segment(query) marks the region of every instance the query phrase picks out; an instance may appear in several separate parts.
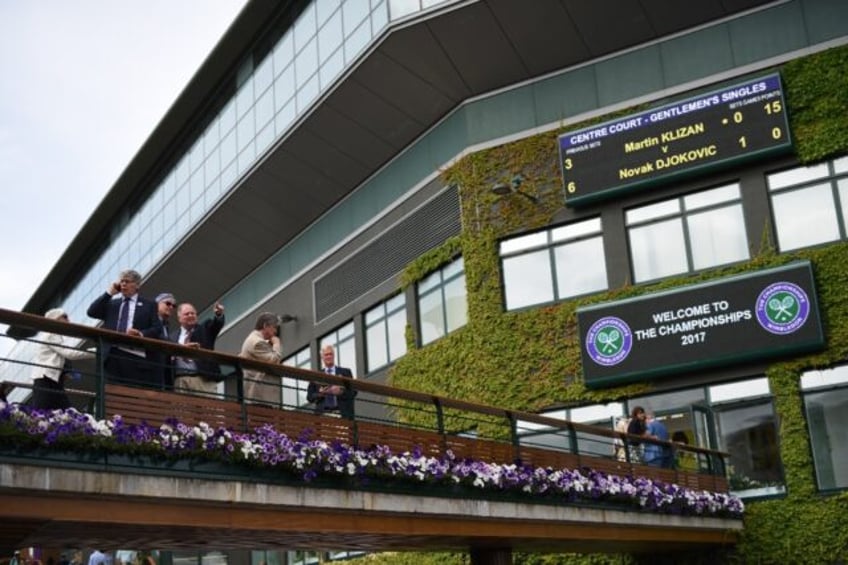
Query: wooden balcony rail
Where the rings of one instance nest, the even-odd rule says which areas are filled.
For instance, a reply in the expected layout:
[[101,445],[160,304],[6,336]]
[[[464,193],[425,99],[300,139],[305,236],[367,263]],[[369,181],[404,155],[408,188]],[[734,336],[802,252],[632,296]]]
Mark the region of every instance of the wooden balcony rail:
[[[424,454],[438,456],[450,450],[455,456],[499,463],[521,463],[542,467],[589,468],[613,474],[642,476],[697,489],[727,492],[726,453],[697,447],[634,437],[603,427],[566,421],[528,412],[495,407],[277,364],[262,363],[219,352],[193,349],[162,341],[132,337],[99,328],[55,321],[38,316],[0,309],[0,324],[78,338],[82,347],[93,347],[98,357],[76,387],[81,389],[74,400],[101,418],[120,414],[126,421],[159,424],[173,417],[187,424],[202,422],[245,432],[267,423],[291,437],[308,437],[330,442],[337,441],[364,448],[383,444],[397,453],[417,448]],[[221,397],[207,398],[105,380],[100,352],[105,342],[159,352],[166,358],[177,356],[216,360],[226,376]],[[316,414],[310,405],[299,405],[296,399],[310,381],[341,385],[357,392],[353,418],[345,419]],[[675,451],[690,452],[698,470],[664,469],[630,462],[628,445],[639,442],[664,444]],[[244,398],[244,369],[256,369],[279,377],[280,402],[275,405],[259,404]],[[0,359],[0,373],[8,386],[27,388],[32,367],[29,359],[11,358]],[[616,443],[624,444],[626,456],[623,461],[613,456]],[[542,430],[545,444],[532,439]]]

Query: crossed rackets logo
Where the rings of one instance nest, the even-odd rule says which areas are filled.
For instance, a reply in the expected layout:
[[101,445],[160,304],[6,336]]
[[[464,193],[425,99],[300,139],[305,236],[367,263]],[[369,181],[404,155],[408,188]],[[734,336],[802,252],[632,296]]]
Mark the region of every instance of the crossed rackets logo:
[[795,332],[803,326],[809,316],[810,308],[808,296],[804,290],[796,284],[788,282],[778,282],[770,285],[761,292],[756,301],[756,313],[758,322],[768,332],[779,335],[785,335]]
[[592,325],[587,333],[586,345],[587,351],[592,359],[600,365],[609,366],[615,365],[623,361],[631,351],[633,342],[631,329],[626,322],[619,318],[611,316],[607,316],[598,320]]

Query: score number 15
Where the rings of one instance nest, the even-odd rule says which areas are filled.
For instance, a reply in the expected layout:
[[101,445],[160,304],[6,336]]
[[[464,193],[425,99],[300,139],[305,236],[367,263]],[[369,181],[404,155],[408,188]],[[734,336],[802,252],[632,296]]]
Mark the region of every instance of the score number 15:
[[[769,115],[773,115],[782,112],[782,104],[780,100],[775,100],[764,104],[764,112]],[[780,127],[774,126],[771,131],[771,137],[775,140],[779,140],[783,137],[783,133]],[[734,112],[734,122],[741,123],[743,119],[742,112]],[[747,148],[747,141],[746,136],[742,136],[737,140],[742,148]]]

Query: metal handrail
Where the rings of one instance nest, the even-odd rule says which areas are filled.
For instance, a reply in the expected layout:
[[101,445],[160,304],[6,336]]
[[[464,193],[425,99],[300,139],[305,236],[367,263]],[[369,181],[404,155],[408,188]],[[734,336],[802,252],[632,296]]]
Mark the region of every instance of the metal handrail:
[[[553,418],[535,413],[496,407],[354,379],[293,367],[256,361],[225,353],[185,347],[181,345],[154,339],[134,337],[101,328],[52,320],[42,317],[0,308],[0,324],[57,334],[81,339],[94,344],[97,351],[96,413],[99,417],[105,414],[105,383],[101,351],[105,343],[137,347],[170,355],[210,360],[235,369],[230,378],[235,400],[241,403],[242,417],[247,423],[247,405],[244,399],[244,370],[249,369],[300,381],[343,386],[362,394],[391,399],[386,404],[395,414],[393,425],[421,429],[421,425],[414,424],[407,411],[416,406],[434,420],[435,432],[444,439],[449,436],[458,436],[469,429],[455,426],[451,431],[447,427],[448,411],[465,421],[475,422],[479,432],[487,426],[507,430],[504,435],[479,438],[505,442],[512,445],[517,460],[534,447],[526,438],[531,434],[523,434],[518,422],[526,422],[545,427],[545,434],[561,434],[568,448],[558,449],[544,445],[537,448],[568,452],[580,456],[611,459],[615,440],[619,440],[624,446],[628,465],[632,466],[629,445],[651,443],[663,445],[672,450],[691,452],[709,474],[724,476],[728,454],[720,451],[637,436],[602,427]],[[578,445],[580,436],[591,437],[593,442],[599,442],[610,448],[604,453],[581,452]],[[353,438],[357,437],[359,423],[369,421],[387,421],[355,413],[351,419]],[[402,422],[404,414],[409,421]]]

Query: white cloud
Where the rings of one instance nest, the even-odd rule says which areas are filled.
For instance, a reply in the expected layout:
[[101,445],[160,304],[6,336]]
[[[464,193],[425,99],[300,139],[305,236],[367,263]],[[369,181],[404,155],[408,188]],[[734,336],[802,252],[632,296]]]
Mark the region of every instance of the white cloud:
[[[144,0],[116,2],[112,0],[41,0],[32,1],[0,1],[0,119],[0,224],[4,240],[0,248],[0,308],[21,309],[214,46],[240,10],[246,0]],[[0,340],[0,357],[7,352],[6,340]]]

